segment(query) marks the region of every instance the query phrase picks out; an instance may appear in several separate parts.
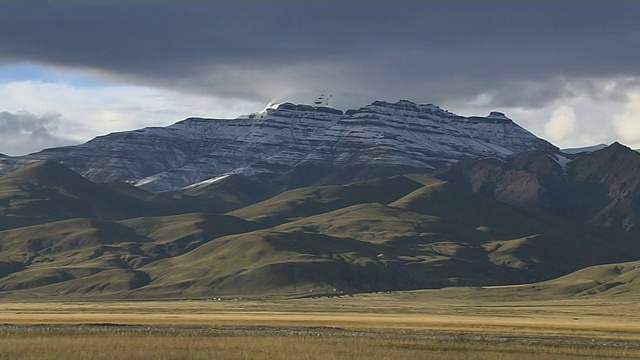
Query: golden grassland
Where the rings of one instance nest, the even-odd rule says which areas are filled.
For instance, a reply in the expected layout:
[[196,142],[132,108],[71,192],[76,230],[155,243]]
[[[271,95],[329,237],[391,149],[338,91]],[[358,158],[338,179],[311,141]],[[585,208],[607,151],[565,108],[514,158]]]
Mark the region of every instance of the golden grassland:
[[159,334],[131,334],[117,331],[95,334],[79,332],[31,334],[19,333],[1,335],[0,358],[25,359],[43,358],[52,359],[393,359],[553,359],[638,358],[640,352],[632,349],[529,344],[489,343],[474,341],[446,341],[414,339],[390,339],[370,338],[267,335],[202,336]]
[[[179,358],[198,359],[295,359],[314,358],[339,359],[361,358],[374,359],[404,358],[471,359],[535,359],[640,358],[640,346],[595,346],[605,341],[640,341],[640,315],[637,298],[606,299],[515,300],[478,297],[465,288],[445,291],[424,291],[361,295],[349,297],[289,299],[238,299],[166,301],[0,303],[0,324],[25,326],[21,327],[3,326],[0,331],[0,358],[25,359],[42,358],[42,354],[51,359],[175,359]],[[237,329],[237,332],[211,333],[179,329]],[[323,331],[277,332],[278,329],[317,329]],[[133,325],[142,325],[166,331],[154,331],[143,328],[127,329]],[[497,337],[515,341],[496,341]],[[261,329],[256,333],[245,329]],[[529,341],[541,338],[548,341]]]

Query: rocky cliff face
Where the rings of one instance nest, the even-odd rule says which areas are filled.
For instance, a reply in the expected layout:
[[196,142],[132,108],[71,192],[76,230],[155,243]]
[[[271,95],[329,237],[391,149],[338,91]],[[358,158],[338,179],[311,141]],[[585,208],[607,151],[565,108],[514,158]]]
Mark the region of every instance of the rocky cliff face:
[[515,153],[536,150],[557,150],[554,146],[528,132],[500,113],[494,112],[487,117],[464,117],[453,114],[433,105],[420,105],[405,100],[394,103],[378,101],[359,109],[343,112],[334,108],[286,103],[271,106],[259,113],[231,120],[190,118],[165,128],[149,128],[100,136],[82,145],[49,149],[28,156],[0,158],[0,175],[34,160],[54,159],[93,181],[125,181],[155,192],[172,190],[237,174],[248,176],[307,176],[300,185],[358,180],[358,173],[363,172],[387,175],[414,171],[427,172],[466,158],[494,157],[503,159]]

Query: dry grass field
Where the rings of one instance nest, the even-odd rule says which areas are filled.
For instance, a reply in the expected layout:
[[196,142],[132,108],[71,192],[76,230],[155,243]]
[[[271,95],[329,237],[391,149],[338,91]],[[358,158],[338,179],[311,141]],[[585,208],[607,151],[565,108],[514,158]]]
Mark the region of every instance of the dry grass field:
[[380,338],[328,337],[308,335],[198,335],[139,333],[133,334],[121,331],[90,333],[84,331],[50,332],[18,332],[3,335],[0,357],[14,359],[223,359],[413,359],[544,359],[638,358],[638,351],[621,348],[603,348],[578,345],[555,345],[499,343],[472,341]]
[[438,291],[424,291],[359,295],[348,297],[291,299],[234,299],[179,301],[138,301],[122,302],[0,303],[0,358],[5,359],[241,359],[353,359],[427,358],[436,359],[547,359],[640,358],[640,315],[635,298],[602,299],[516,300],[501,295],[502,300],[470,289],[449,289]]

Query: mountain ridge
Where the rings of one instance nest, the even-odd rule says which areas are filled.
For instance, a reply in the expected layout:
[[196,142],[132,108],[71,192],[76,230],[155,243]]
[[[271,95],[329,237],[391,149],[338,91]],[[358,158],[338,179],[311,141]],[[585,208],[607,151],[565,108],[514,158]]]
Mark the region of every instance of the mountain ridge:
[[637,219],[640,214],[640,153],[614,141],[610,146],[593,151],[576,154],[550,154],[543,152],[537,152],[518,154],[504,161],[496,161],[489,159],[466,159],[436,175],[439,178],[449,181],[466,190],[518,206],[577,221],[617,227],[636,232],[640,230]]
[[[50,159],[63,164],[93,181],[124,181],[154,192],[173,190],[218,177],[239,174],[250,177],[261,176],[277,180],[289,187],[351,182],[373,177],[381,177],[413,172],[429,172],[467,157],[493,156],[503,158],[519,152],[541,149],[556,151],[556,147],[526,131],[501,113],[495,112],[486,117],[465,117],[453,114],[434,105],[418,105],[405,99],[394,103],[378,101],[360,108],[345,111],[319,106],[284,103],[273,105],[259,113],[226,120],[216,119],[189,118],[164,128],[154,127],[100,136],[80,145],[48,149],[27,156],[0,159],[0,172],[5,173],[29,162]],[[300,178],[300,172],[308,177],[294,184],[286,185],[286,178]]]

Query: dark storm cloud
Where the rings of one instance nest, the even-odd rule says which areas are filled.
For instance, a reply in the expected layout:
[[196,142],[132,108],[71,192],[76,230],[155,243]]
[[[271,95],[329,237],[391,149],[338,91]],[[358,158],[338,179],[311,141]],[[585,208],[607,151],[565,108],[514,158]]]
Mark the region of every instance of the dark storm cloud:
[[362,1],[342,2],[242,2],[221,1],[217,2],[5,2],[0,4],[0,62],[25,61],[91,70],[105,77],[198,93],[266,100],[285,90],[328,89],[392,99],[400,97],[438,102],[454,99],[469,99],[483,93],[500,106],[539,106],[558,96],[572,96],[566,82],[576,79],[596,79],[610,77],[635,77],[640,69],[640,29],[636,17],[640,10],[639,2],[366,2]]

